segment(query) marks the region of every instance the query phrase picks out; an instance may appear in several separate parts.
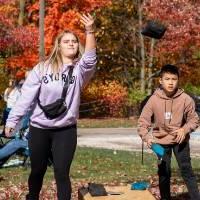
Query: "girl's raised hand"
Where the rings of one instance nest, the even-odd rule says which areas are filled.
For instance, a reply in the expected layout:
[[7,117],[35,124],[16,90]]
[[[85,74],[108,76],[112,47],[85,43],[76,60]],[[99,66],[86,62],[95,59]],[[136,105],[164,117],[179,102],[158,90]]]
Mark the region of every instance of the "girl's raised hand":
[[93,31],[94,29],[94,20],[93,15],[92,17],[89,13],[87,14],[88,15],[84,14],[79,17],[81,18],[80,21],[84,24],[86,31]]

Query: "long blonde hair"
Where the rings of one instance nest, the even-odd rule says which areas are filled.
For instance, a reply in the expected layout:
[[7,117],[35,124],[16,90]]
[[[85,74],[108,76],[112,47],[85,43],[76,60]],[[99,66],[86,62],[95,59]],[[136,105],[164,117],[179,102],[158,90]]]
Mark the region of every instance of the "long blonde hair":
[[47,61],[49,66],[49,64],[50,64],[54,73],[58,72],[59,70],[59,66],[63,65],[63,62],[60,50],[59,51],[59,46],[62,38],[64,35],[69,33],[74,35],[77,40],[79,45],[77,53],[74,58],[74,61],[79,59],[81,57],[82,53],[82,47],[79,40],[78,36],[73,32],[68,30],[66,30],[62,32],[56,37],[54,45],[54,47],[53,47],[51,52],[45,61]]

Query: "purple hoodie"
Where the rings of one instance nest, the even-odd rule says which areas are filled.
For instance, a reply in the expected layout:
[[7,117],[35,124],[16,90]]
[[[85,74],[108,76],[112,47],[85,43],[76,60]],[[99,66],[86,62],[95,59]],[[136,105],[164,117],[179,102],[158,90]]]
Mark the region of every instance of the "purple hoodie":
[[40,69],[42,68],[37,65],[35,66],[28,76],[23,86],[21,91],[21,95],[14,107],[11,111],[5,125],[14,129],[21,119],[31,108],[32,114],[30,120],[31,125],[40,128],[51,128],[64,127],[75,124],[79,115],[80,95],[82,87],[88,82],[94,73],[97,60],[96,54],[96,50],[94,49],[84,53],[81,59],[75,64],[72,75],[73,79],[72,83],[69,86],[68,91],[66,97],[66,103],[68,108],[68,112],[63,114],[55,119],[47,119],[44,113],[39,106],[37,101],[38,95],[42,105],[46,105],[52,103],[59,98],[61,98],[61,94],[63,89],[64,82],[65,82],[68,75],[69,65],[64,64],[62,71],[57,74],[53,74],[51,67],[46,67],[45,72]]

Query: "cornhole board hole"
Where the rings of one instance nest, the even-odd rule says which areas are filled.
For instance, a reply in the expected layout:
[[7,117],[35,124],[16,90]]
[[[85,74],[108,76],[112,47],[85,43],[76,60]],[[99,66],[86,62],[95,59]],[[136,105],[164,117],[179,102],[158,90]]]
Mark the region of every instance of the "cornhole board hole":
[[154,196],[147,190],[132,190],[131,191],[130,186],[105,186],[105,188],[107,192],[110,192],[123,193],[119,195],[110,195],[104,196],[92,197],[88,191],[87,188],[83,188],[79,189],[78,194],[78,200],[155,200]]

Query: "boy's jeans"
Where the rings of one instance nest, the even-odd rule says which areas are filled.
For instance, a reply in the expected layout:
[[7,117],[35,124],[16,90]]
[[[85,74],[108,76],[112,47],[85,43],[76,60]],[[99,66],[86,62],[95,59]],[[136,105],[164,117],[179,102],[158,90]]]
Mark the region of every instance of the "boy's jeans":
[[189,142],[184,142],[180,144],[170,145],[162,145],[165,149],[165,154],[163,158],[162,162],[159,166],[158,164],[159,185],[161,196],[161,200],[169,200],[171,199],[170,194],[170,187],[171,167],[171,163],[172,149],[173,151],[175,156],[182,176],[186,184],[189,194],[191,200],[200,200],[200,199],[197,182],[195,176],[194,176],[191,164],[190,151]]

